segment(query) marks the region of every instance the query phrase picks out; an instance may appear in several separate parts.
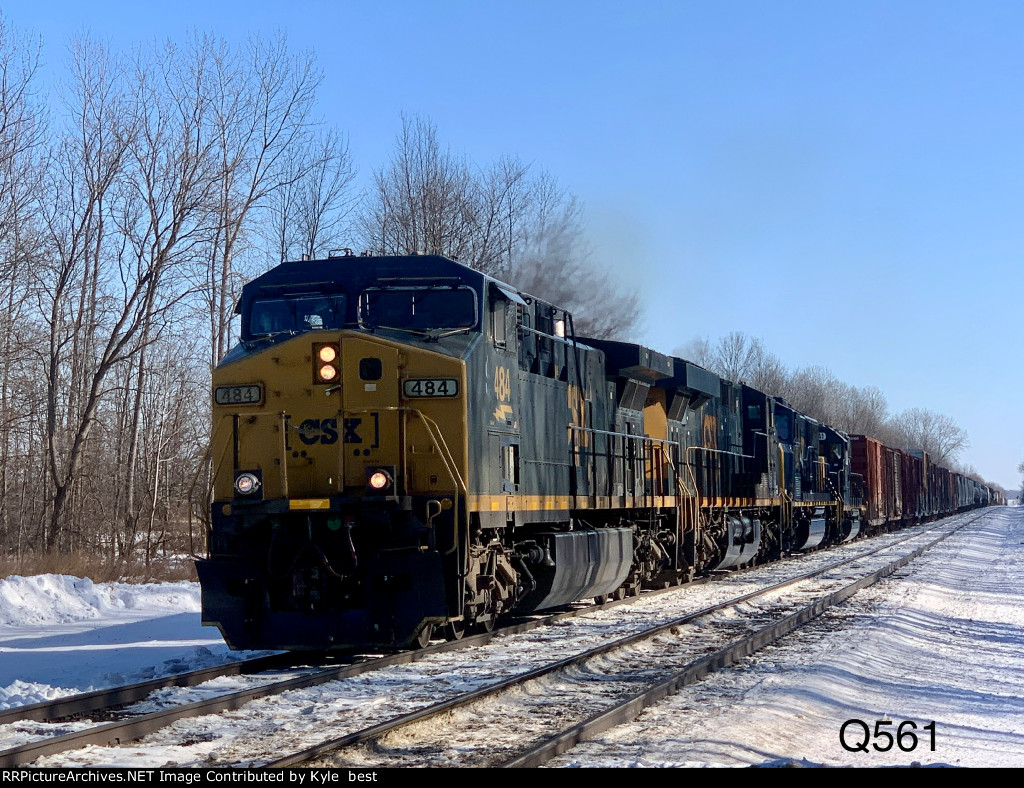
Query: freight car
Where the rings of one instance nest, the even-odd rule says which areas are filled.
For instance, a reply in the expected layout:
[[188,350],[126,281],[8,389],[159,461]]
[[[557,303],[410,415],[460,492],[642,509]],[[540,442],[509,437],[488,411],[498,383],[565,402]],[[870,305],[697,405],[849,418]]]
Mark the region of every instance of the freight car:
[[865,436],[847,436],[774,397],[688,362],[635,344],[578,337],[568,311],[442,256],[346,256],[282,264],[245,285],[240,301],[241,341],[214,371],[212,449],[214,484],[206,558],[198,561],[204,623],[217,626],[233,649],[393,649],[425,644],[436,634],[458,639],[467,629],[489,630],[501,616],[562,606],[581,599],[617,597],[856,538],[860,534],[994,502],[993,492],[918,455],[893,450]]

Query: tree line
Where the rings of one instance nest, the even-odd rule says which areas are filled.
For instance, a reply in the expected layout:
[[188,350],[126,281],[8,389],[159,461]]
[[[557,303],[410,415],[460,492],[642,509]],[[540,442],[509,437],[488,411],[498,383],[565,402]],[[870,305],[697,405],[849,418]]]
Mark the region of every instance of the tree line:
[[[204,530],[192,514],[205,509],[209,496],[210,373],[237,340],[232,315],[244,281],[285,260],[322,257],[343,246],[385,254],[434,253],[447,255],[572,310],[578,335],[630,339],[642,315],[638,296],[595,265],[584,237],[582,205],[551,174],[510,155],[482,165],[445,147],[433,122],[417,116],[402,117],[390,157],[361,180],[343,130],[324,124],[317,111],[322,74],[312,53],[291,51],[285,38],[253,37],[237,45],[204,33],[120,53],[87,36],[72,40],[60,84],[44,93],[40,40],[13,29],[0,17],[0,316],[0,546],[15,570],[32,557],[82,555],[95,559],[94,575],[150,577],[160,565],[204,549]],[[889,419],[878,390],[841,389],[824,369],[788,372],[753,339],[695,346],[692,360],[790,400],[795,406],[848,431],[864,432],[901,446],[884,428],[920,429],[913,442],[937,457],[954,457],[967,438],[926,412]]]
[[204,507],[209,489],[207,457],[210,372],[234,344],[232,315],[243,281],[285,260],[320,257],[341,246],[389,254],[440,253],[554,299],[577,313],[579,333],[621,337],[635,328],[640,311],[636,295],[610,295],[606,274],[594,270],[583,236],[581,205],[550,175],[510,155],[483,167],[443,146],[431,121],[404,117],[390,159],[374,170],[366,188],[357,188],[357,168],[343,131],[324,124],[316,111],[322,76],[311,53],[290,51],[286,39],[253,37],[238,45],[204,33],[120,53],[87,36],[72,40],[63,77],[49,95],[42,91],[41,40],[13,29],[0,16],[0,298],[0,544],[8,561],[39,554],[90,554],[115,574],[147,575],[156,561],[202,549],[203,535],[189,514]]
[[783,398],[794,407],[820,421],[847,433],[868,435],[887,445],[904,450],[924,450],[938,464],[964,474],[992,487],[1001,487],[982,478],[974,468],[959,461],[961,452],[970,446],[968,434],[949,417],[920,407],[915,407],[893,414],[882,391],[873,386],[858,387],[839,380],[830,370],[821,366],[807,366],[791,370],[757,338],[738,332],[732,332],[713,342],[706,338],[695,339],[676,352],[732,381],[743,382],[765,393]]

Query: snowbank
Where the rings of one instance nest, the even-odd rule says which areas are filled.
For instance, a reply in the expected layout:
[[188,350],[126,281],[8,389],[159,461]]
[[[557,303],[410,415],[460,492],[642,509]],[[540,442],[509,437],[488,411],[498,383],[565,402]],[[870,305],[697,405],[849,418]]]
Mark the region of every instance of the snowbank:
[[242,652],[230,652],[216,629],[200,626],[200,589],[196,582],[139,584],[95,583],[85,578],[50,574],[30,577],[11,576],[0,581],[0,709],[196,669],[248,656]]
[[153,615],[200,611],[200,594],[198,584],[189,582],[144,584],[110,583],[94,584],[90,579],[61,575],[46,574],[30,577],[12,576],[0,581],[0,628],[59,624],[101,618],[127,611],[144,611],[147,618]]

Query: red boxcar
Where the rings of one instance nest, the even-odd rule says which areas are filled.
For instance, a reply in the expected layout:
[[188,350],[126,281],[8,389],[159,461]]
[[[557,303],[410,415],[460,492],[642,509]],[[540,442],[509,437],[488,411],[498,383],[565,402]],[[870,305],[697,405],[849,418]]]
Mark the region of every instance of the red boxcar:
[[863,499],[866,510],[866,521],[868,526],[875,527],[898,523],[903,519],[902,462],[903,452],[885,446],[875,439],[862,435],[851,435],[851,471],[863,477]]
[[900,451],[903,500],[903,507],[902,511],[904,524],[909,524],[918,522],[927,515],[925,508],[926,491],[923,473],[923,460],[912,453]]

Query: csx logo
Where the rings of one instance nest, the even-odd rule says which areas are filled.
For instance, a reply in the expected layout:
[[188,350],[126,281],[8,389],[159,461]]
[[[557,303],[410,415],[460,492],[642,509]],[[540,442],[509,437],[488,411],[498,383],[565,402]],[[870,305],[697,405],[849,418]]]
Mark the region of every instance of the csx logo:
[[[301,441],[307,445],[313,445],[317,443],[328,445],[336,443],[338,439],[338,431],[337,419],[307,419],[300,423],[296,430]],[[358,431],[362,418],[345,418],[343,426],[343,442],[358,444],[364,442]]]

